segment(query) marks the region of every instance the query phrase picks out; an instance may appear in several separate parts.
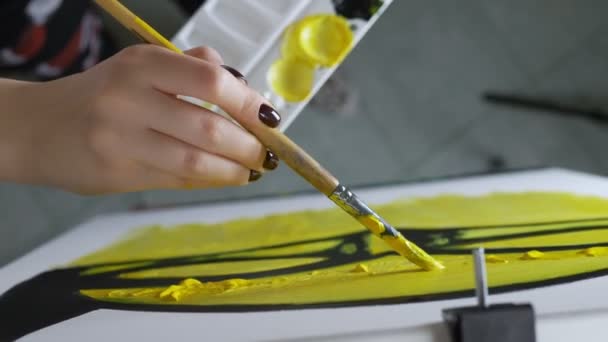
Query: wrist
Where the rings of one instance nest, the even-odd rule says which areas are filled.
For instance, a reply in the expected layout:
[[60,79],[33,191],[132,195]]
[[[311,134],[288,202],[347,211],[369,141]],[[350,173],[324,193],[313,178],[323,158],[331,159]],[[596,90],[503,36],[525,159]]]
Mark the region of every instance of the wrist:
[[35,182],[31,159],[32,144],[31,143],[33,133],[32,129],[34,117],[32,102],[35,102],[33,91],[35,83],[4,79],[0,79],[0,181],[4,181],[22,183],[31,183]]

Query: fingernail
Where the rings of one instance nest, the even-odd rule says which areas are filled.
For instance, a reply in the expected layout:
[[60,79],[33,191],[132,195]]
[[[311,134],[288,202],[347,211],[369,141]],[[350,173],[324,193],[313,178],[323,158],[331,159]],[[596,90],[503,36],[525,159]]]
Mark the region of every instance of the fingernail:
[[262,174],[260,172],[253,170],[250,171],[249,182],[254,182],[258,180],[262,177]]
[[277,156],[272,152],[271,151],[267,151],[266,157],[263,164],[263,167],[268,170],[273,170],[277,168],[279,164],[279,160]]
[[281,118],[279,114],[271,107],[265,104],[262,104],[259,110],[259,119],[265,124],[270,127],[275,128],[280,125]]
[[235,69],[231,67],[226,65],[224,65],[220,66],[229,72],[236,78],[242,80],[245,84],[249,84],[248,83],[244,76],[240,72]]

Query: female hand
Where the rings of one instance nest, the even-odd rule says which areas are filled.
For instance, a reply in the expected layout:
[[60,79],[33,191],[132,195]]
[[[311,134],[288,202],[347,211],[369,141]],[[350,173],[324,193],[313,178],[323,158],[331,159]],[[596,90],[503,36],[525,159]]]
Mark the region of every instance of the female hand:
[[8,101],[9,112],[0,116],[0,152],[11,146],[12,157],[0,158],[0,169],[7,163],[12,164],[12,172],[5,172],[7,180],[56,186],[74,192],[87,194],[159,189],[202,188],[246,184],[259,178],[264,170],[277,168],[278,160],[254,136],[220,115],[176,98],[176,94],[194,97],[217,105],[234,117],[253,125],[277,126],[281,117],[266,104],[264,98],[250,88],[236,70],[223,66],[221,56],[211,48],[198,48],[181,55],[162,48],[148,45],[137,45],[126,49],[84,73],[45,83],[17,83],[0,90],[0,102]]

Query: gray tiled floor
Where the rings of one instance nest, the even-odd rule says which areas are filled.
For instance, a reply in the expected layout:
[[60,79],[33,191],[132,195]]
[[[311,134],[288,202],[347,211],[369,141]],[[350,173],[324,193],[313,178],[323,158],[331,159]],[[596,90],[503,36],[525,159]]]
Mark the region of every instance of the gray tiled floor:
[[[549,96],[569,103],[593,105],[608,109],[608,25],[603,23],[608,3],[600,0],[527,0],[499,1],[471,0],[453,1],[395,0],[394,4],[340,69],[352,82],[351,86],[363,94],[354,116],[338,116],[319,108],[308,108],[288,131],[289,135],[308,150],[346,183],[359,184],[395,180],[406,180],[488,170],[502,167],[513,168],[543,165],[557,165],[608,175],[608,162],[603,149],[608,141],[605,127],[575,118],[565,118],[538,112],[497,106],[482,102],[480,95],[485,89]],[[103,197],[85,198],[52,190],[26,186],[0,185],[0,265],[92,215],[115,210],[125,210],[136,204],[158,205],[288,192],[309,189],[308,185],[283,166],[258,183],[247,187],[207,191],[159,191]],[[180,25],[179,13],[167,1],[145,1],[125,1],[169,37]],[[119,35],[122,44],[131,41],[127,35]],[[491,160],[503,160],[502,166]]]

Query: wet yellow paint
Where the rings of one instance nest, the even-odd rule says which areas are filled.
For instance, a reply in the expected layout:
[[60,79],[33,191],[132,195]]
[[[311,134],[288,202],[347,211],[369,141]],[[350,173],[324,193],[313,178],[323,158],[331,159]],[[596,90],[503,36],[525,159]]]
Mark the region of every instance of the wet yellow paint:
[[368,215],[364,216],[361,216],[357,218],[359,221],[373,233],[379,236],[383,233],[384,233],[385,229],[384,225],[375,217],[372,215]]
[[288,58],[283,58],[274,62],[271,66],[267,74],[267,80],[273,90],[288,102],[299,102],[305,100],[311,93],[313,87],[315,74],[315,68],[311,65],[298,59]]
[[608,247],[590,247],[585,249],[578,253],[591,257],[602,256],[604,256],[608,255]]
[[506,259],[497,255],[486,255],[485,260],[489,263],[507,263],[510,262]]
[[128,263],[116,265],[111,265],[91,268],[83,272],[82,271],[82,275],[92,275],[105,273],[110,272],[114,272],[126,269],[130,269],[134,267],[145,266],[149,264],[149,262],[136,262],[134,263]]
[[440,270],[444,268],[444,266],[413,243],[402,236],[395,237],[391,236],[381,236],[387,230],[383,223],[376,217],[372,215],[358,216],[357,219],[359,221],[373,233],[381,238],[394,250],[401,255],[417,265],[428,271],[436,270]]
[[251,272],[265,271],[285,267],[289,267],[308,264],[323,260],[323,258],[293,258],[288,260],[279,259],[271,260],[261,263],[254,261],[241,261],[221,262],[198,264],[193,265],[154,269],[150,270],[131,272],[125,272],[120,275],[121,278],[141,279],[150,278],[181,277],[207,276],[236,274],[242,272],[243,268]]
[[314,21],[322,15],[314,14],[316,15],[310,15],[299,20],[289,25],[285,31],[282,38],[281,53],[283,58],[290,59],[296,59],[309,64],[314,67],[318,67],[318,63],[313,60],[306,52],[303,48],[301,40],[302,32],[303,27]]
[[437,270],[441,270],[446,267],[436,260],[420,248],[413,243],[409,241],[402,236],[395,237],[389,236],[384,236],[382,239],[394,250],[423,269],[428,271]]
[[520,258],[522,260],[536,260],[541,259],[546,257],[545,253],[541,252],[537,250],[532,250],[524,253]]
[[352,270],[351,272],[356,273],[368,273],[370,272],[368,266],[364,264],[357,264]]
[[303,18],[289,25],[284,33],[281,48],[281,56],[272,64],[267,73],[267,81],[273,91],[288,102],[300,102],[306,99],[311,93],[314,85],[315,71],[317,67],[330,67],[339,64],[345,57],[352,47],[354,36],[346,19],[337,15],[327,14],[315,14]]
[[[137,270],[141,279],[152,278],[157,274],[186,279],[195,277],[200,284],[190,281],[190,287],[179,279],[163,287],[112,289],[89,289],[80,291],[86,296],[100,300],[142,304],[176,304],[204,306],[339,303],[433,295],[474,289],[470,246],[493,246],[486,259],[490,287],[534,283],[608,269],[608,247],[608,228],[602,228],[608,211],[608,200],[560,193],[503,193],[478,197],[444,196],[400,201],[373,207],[386,219],[397,227],[410,227],[420,234],[424,231],[430,242],[440,242],[449,253],[433,255],[447,268],[441,272],[423,272],[416,266],[391,253],[386,243],[361,232],[360,226],[352,221],[349,215],[337,209],[298,212],[257,218],[247,218],[216,224],[192,224],[169,227],[143,228],[123,241],[77,260],[76,265],[114,263],[114,267],[124,262],[121,276],[138,274],[129,270],[129,265],[153,259],[169,260],[183,258],[194,264]],[[582,248],[563,231],[571,225],[555,221],[598,219],[592,224],[581,220],[575,227],[596,227],[589,230],[577,231],[583,241],[593,240],[594,247]],[[526,239],[543,239],[549,243],[533,246]],[[562,246],[562,251],[544,251],[543,246]],[[494,252],[501,248],[523,248],[518,252]],[[276,275],[262,273],[257,277],[255,271],[276,270]],[[446,228],[460,229],[446,235]],[[328,260],[338,260],[332,265],[323,264]],[[467,242],[481,237],[484,242]],[[192,267],[196,267],[184,273],[184,267]],[[217,280],[205,281],[211,275]],[[313,266],[309,269],[301,269],[308,264]],[[526,256],[535,261],[521,260]],[[586,238],[585,232],[594,238]]]
[[251,282],[243,279],[231,279],[215,282],[202,282],[196,279],[188,278],[178,283],[180,284],[171,285],[165,288],[128,289],[114,290],[107,293],[107,298],[120,298],[124,299],[141,297],[154,298],[161,300],[172,302],[177,302],[194,295],[216,295],[239,290],[244,289],[251,285]]
[[424,251],[413,243],[409,241],[402,236],[395,237],[391,236],[381,236],[387,230],[383,223],[376,217],[371,215],[357,217],[358,220],[374,234],[380,237],[394,250],[398,252],[398,253],[425,270],[440,270],[444,268],[444,266],[434,259]]
[[318,15],[303,21],[299,30],[299,38],[302,50],[313,61],[323,66],[328,67],[333,66],[339,63],[350,49],[354,39],[353,33],[347,20],[343,17],[335,15]]

